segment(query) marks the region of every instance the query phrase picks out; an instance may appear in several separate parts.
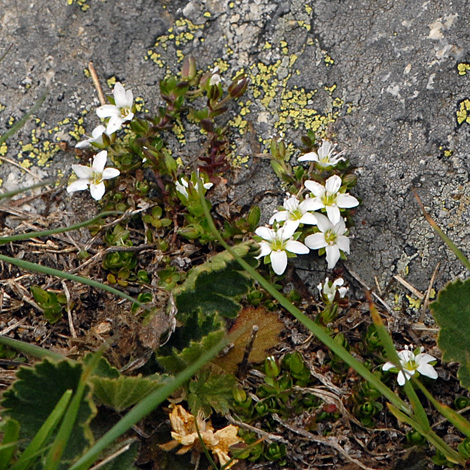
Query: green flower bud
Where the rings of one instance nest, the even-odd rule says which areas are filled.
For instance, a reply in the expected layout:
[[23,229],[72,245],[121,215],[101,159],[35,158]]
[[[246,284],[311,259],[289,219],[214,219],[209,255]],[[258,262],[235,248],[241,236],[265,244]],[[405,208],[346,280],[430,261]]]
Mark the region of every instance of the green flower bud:
[[270,356],[265,359],[265,373],[267,377],[271,377],[272,378],[276,377],[280,374],[281,370],[280,364],[279,363],[276,358],[272,357],[274,356]]

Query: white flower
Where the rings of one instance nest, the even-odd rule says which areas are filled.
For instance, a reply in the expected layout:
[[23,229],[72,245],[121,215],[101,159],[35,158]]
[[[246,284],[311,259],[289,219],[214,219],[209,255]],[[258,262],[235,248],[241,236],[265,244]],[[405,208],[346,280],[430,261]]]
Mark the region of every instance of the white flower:
[[96,109],[97,115],[101,118],[110,118],[105,132],[110,135],[117,131],[125,121],[131,121],[134,115],[132,111],[133,101],[133,94],[131,90],[125,91],[125,90],[121,83],[117,82],[114,87],[113,93],[114,97],[115,105],[104,105]]
[[342,287],[345,281],[341,278],[336,279],[334,282],[329,281],[329,277],[326,277],[324,283],[320,283],[317,287],[321,294],[323,298],[327,299],[328,303],[332,303],[334,301],[337,291],[339,294],[340,298],[344,298],[348,290],[348,287]]
[[300,202],[296,196],[292,196],[284,200],[284,206],[285,210],[276,211],[270,219],[269,223],[272,224],[276,221],[280,222],[284,221],[284,227],[292,226],[295,231],[300,224],[317,225],[317,220],[314,214],[307,212],[306,203],[307,201]]
[[295,231],[292,225],[288,227],[285,226],[273,229],[267,226],[263,226],[256,229],[255,233],[265,240],[260,242],[261,250],[260,254],[257,258],[269,256],[274,272],[279,275],[283,274],[287,266],[287,252],[299,254],[307,254],[310,250],[302,243],[291,239],[291,238]]
[[76,165],[72,165],[72,168],[78,177],[79,179],[71,183],[67,188],[67,192],[71,193],[76,191],[85,190],[90,186],[90,193],[95,200],[100,200],[104,194],[105,190],[104,180],[105,180],[117,177],[121,173],[116,168],[105,168],[107,160],[107,151],[103,150],[94,156],[92,166]]
[[298,162],[309,161],[315,161],[319,166],[323,167],[334,166],[341,160],[345,160],[345,158],[341,157],[341,153],[334,155],[334,149],[337,145],[325,139],[322,143],[316,152],[310,152],[298,158]]
[[92,137],[85,140],[76,144],[75,148],[84,148],[92,146],[90,145],[94,143],[95,143],[99,145],[103,145],[103,134],[106,134],[106,130],[105,126],[101,125],[98,125],[92,132]]
[[347,253],[349,253],[350,245],[349,238],[343,234],[346,232],[346,228],[343,218],[336,224],[332,224],[328,218],[322,214],[316,214],[317,221],[317,225],[320,230],[320,232],[310,235],[305,238],[305,244],[312,249],[318,249],[325,248],[328,265],[328,269],[333,269],[340,257],[340,251]]
[[209,86],[219,85],[221,82],[221,77],[219,73],[219,67],[217,66],[211,70],[211,77],[209,81]]
[[314,197],[304,200],[306,210],[313,211],[325,208],[328,217],[333,224],[337,224],[341,220],[340,208],[351,208],[356,206],[360,203],[356,198],[346,193],[339,193],[342,183],[341,177],[334,175],[327,179],[324,186],[317,182],[310,180],[305,181],[305,187],[313,193]]
[[189,198],[189,195],[187,189],[189,186],[188,182],[182,177],[179,182],[178,179],[175,183],[176,189],[183,197],[188,198]]
[[[430,378],[435,379],[439,376],[438,375],[432,364],[429,363],[436,361],[436,358],[426,353],[423,353],[424,349],[422,346],[413,352],[407,346],[406,349],[399,352],[398,353],[402,370],[399,371],[397,380],[399,385],[403,386],[407,380],[417,372]],[[385,371],[393,369],[397,369],[397,366],[391,362],[387,362],[381,367]],[[417,350],[420,353],[416,354]]]
[[[189,195],[188,190],[190,186],[189,185],[188,181],[183,177],[181,177],[179,181],[178,179],[175,183],[176,190],[181,194],[184,198],[189,199]],[[211,188],[213,185],[213,183],[207,182],[208,183],[203,183],[203,188],[207,190]],[[199,171],[197,174],[197,178],[198,183],[197,184],[199,185],[201,180],[199,176]],[[192,186],[192,181],[191,184]]]

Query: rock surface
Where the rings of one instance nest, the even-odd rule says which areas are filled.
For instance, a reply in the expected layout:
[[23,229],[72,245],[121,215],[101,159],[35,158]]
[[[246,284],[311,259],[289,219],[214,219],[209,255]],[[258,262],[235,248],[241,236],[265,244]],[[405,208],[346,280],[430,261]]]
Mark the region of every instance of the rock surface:
[[[355,238],[347,265],[372,287],[375,277],[383,287],[398,273],[420,290],[426,289],[437,262],[442,264],[438,287],[464,270],[423,219],[411,190],[415,188],[431,214],[461,248],[468,252],[470,186],[468,182],[469,125],[465,120],[470,73],[465,65],[469,58],[468,10],[466,1],[384,0],[242,0],[222,2],[217,0],[167,1],[73,0],[31,0],[27,2],[0,0],[0,56],[12,46],[0,65],[0,135],[32,106],[44,90],[49,91],[45,102],[33,119],[0,150],[0,155],[23,166],[27,172],[4,160],[0,170],[4,190],[67,172],[74,160],[73,154],[62,151],[57,143],[64,140],[73,147],[85,130],[88,134],[99,123],[93,109],[99,104],[94,87],[84,71],[92,59],[106,92],[114,79],[122,82],[145,100],[145,108],[154,109],[159,103],[158,82],[169,70],[178,71],[183,56],[194,55],[199,66],[209,69],[217,65],[228,80],[242,69],[250,76],[252,87],[240,106],[238,161],[242,163],[238,191],[246,204],[257,191],[279,187],[266,161],[252,163],[253,136],[263,149],[271,135],[282,132],[287,140],[299,144],[304,129],[316,129],[320,135],[332,136],[357,168],[359,179],[354,195],[363,199],[352,232]],[[299,262],[302,268],[315,272],[327,270],[325,261],[313,259]],[[282,197],[265,199],[265,219]],[[250,171],[251,165],[258,165],[259,171]]]

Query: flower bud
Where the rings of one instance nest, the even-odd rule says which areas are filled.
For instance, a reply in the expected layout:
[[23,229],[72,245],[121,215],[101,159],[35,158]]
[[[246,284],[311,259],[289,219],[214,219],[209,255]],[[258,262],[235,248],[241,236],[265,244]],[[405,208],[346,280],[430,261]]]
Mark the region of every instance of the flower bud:
[[266,358],[265,363],[265,372],[267,376],[273,378],[273,377],[277,377],[280,373],[281,372],[281,368],[277,360],[272,356],[270,356]]
[[228,92],[232,98],[240,98],[245,92],[248,86],[248,80],[242,73],[242,75],[236,78],[231,84],[228,88]]
[[189,80],[189,81],[194,79],[197,73],[195,59],[192,57],[186,57],[183,63],[183,65],[181,73],[181,78],[184,80]]

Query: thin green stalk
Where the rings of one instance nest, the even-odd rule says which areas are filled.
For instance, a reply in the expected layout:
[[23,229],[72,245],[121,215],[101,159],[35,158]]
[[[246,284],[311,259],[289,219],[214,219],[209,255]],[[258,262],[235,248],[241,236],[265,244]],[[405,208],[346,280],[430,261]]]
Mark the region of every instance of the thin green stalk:
[[[373,322],[379,335],[381,342],[384,347],[387,359],[391,361],[404,374],[400,359],[396,350],[392,339],[385,327],[382,321],[369,292],[366,292],[366,296],[369,303],[369,308]],[[427,415],[413,387],[407,379],[404,386],[404,390],[412,406],[416,419],[419,423],[421,428],[427,431],[431,429]]]
[[17,266],[28,271],[37,272],[69,280],[88,285],[95,288],[107,291],[113,294],[130,301],[142,308],[148,309],[147,305],[137,300],[123,292],[107,285],[90,279],[64,272],[51,268],[43,266],[23,260],[8,257],[4,255],[0,255],[0,260]]
[[85,453],[69,470],[86,470],[96,461],[102,451],[127,431],[139,421],[150,413],[178,388],[191,378],[197,371],[214,357],[226,346],[231,338],[223,340],[204,354],[196,361],[179,374],[170,382],[151,393],[136,405],[114,426]]
[[48,185],[54,183],[53,179],[48,181],[46,181],[39,183],[33,184],[33,185],[18,189],[10,191],[0,194],[0,200],[7,198],[12,197],[18,194],[34,189]]
[[433,405],[439,413],[440,413],[453,425],[469,438],[470,438],[470,422],[461,415],[454,410],[436,400],[432,395],[419,380],[414,377],[412,377],[413,382],[417,385],[426,397]]
[[30,238],[46,236],[76,230],[90,225],[101,218],[106,217],[112,215],[121,215],[124,213],[120,211],[108,211],[99,214],[92,218],[82,222],[66,227],[61,227],[59,228],[41,231],[35,231],[22,234],[15,235],[3,237],[0,238],[0,245],[12,242],[30,239]]
[[44,92],[39,98],[30,110],[18,121],[4,134],[0,138],[0,146],[12,135],[16,133],[26,122],[32,114],[36,112],[40,107],[46,98],[49,92]]
[[470,270],[470,262],[468,258],[464,254],[453,242],[440,228],[437,224],[432,218],[426,211],[420,199],[414,190],[414,194],[423,213],[428,222],[434,230],[439,236],[447,245],[456,256],[467,269]]
[[52,351],[33,345],[17,340],[4,336],[0,336],[0,344],[10,347],[25,354],[39,359],[48,358],[55,360],[63,360],[65,357]]
[[69,441],[73,428],[75,424],[80,406],[85,390],[88,385],[89,377],[97,366],[104,350],[103,346],[98,352],[94,354],[91,360],[88,364],[84,364],[84,368],[79,381],[77,388],[69,406],[68,407],[61,425],[53,443],[45,459],[44,468],[50,470],[56,470]]
[[202,184],[197,185],[202,206],[209,226],[213,234],[221,244],[237,261],[248,274],[255,280],[283,307],[288,311],[305,326],[324,344],[346,363],[370,383],[384,396],[398,408],[408,414],[412,413],[407,403],[402,400],[390,389],[385,385],[360,362],[356,359],[343,347],[334,341],[322,327],[310,319],[297,308],[292,303],[273,287],[271,283],[262,276],[245,261],[235,254],[229,245],[224,241],[216,227],[206,203],[202,190]]
[[409,416],[403,413],[392,405],[393,404],[388,403],[387,406],[390,411],[398,420],[407,424],[414,428],[418,432],[424,436],[435,448],[445,455],[447,459],[453,462],[458,463],[464,463],[464,459],[460,454],[451,448],[440,438],[430,429],[426,430],[421,427],[419,423]]
[[16,464],[11,467],[10,470],[26,470],[33,463],[33,459],[40,454],[43,446],[47,441],[65,412],[72,396],[73,392],[72,390],[66,390],[61,398],[35,436],[29,445],[21,455]]

